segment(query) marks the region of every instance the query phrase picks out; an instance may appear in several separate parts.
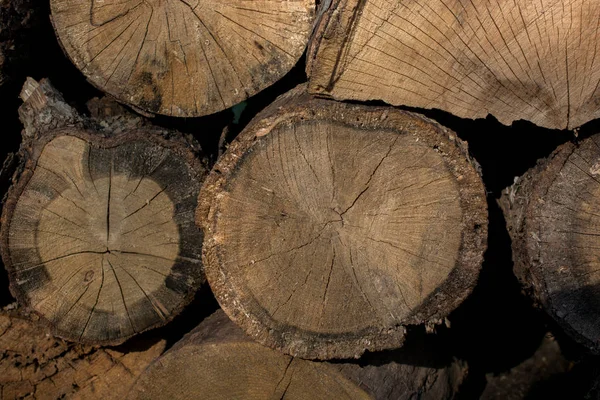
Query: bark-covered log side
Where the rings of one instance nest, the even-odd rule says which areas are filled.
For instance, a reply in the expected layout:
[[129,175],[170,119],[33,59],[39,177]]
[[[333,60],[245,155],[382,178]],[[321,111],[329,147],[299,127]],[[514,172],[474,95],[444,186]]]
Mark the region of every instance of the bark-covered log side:
[[152,361],[162,354],[165,348],[165,341],[160,339],[142,339],[129,343],[127,352],[122,348],[96,348],[82,345],[70,344],[62,340],[51,337],[36,322],[14,313],[1,312],[0,317],[0,397],[7,400],[24,398],[36,400],[65,398],[76,399],[122,399],[136,379]]
[[182,117],[196,117],[210,114],[229,108],[266,88],[284,76],[302,56],[312,31],[315,14],[315,2],[310,0],[267,1],[255,2],[236,0],[225,2],[198,2],[177,0],[157,1],[127,1],[104,3],[87,0],[51,0],[53,24],[60,42],[67,55],[93,85],[122,101],[150,113]]
[[262,346],[252,341],[221,311],[217,311],[149,367],[139,378],[129,394],[129,399],[153,399],[159,397],[177,399],[200,398],[221,398],[258,399],[270,398],[301,399],[347,399],[406,400],[416,398],[438,400],[454,398],[467,372],[465,364],[455,362],[436,368],[408,364],[401,358],[389,360],[377,366],[371,365],[364,366],[347,362],[331,363],[310,361],[291,357]]
[[387,108],[351,105],[310,98],[301,86],[282,97],[257,117],[231,144],[203,186],[197,217],[205,232],[204,259],[209,282],[221,306],[245,331],[262,343],[296,356],[319,359],[357,357],[365,351],[400,347],[406,324],[438,323],[470,293],[477,279],[487,239],[487,210],[484,191],[476,163],[469,157],[466,145],[451,132],[418,115]]
[[543,386],[550,383],[550,381],[569,371],[571,364],[562,354],[558,343],[552,335],[548,334],[543,339],[539,347],[532,356],[508,371],[497,375],[489,374],[486,376],[487,382],[485,389],[481,396],[481,400],[523,400],[544,390]]
[[199,189],[207,170],[198,146],[193,139],[172,131],[155,128],[106,100],[90,102],[91,117],[81,117],[46,80],[39,83],[28,79],[22,94],[25,103],[19,111],[25,127],[20,153],[21,163],[3,209],[0,233],[2,258],[9,273],[11,291],[21,304],[37,314],[61,338],[88,343],[117,344],[138,333],[167,323],[189,303],[205,279],[201,261],[202,232],[195,226],[194,216]]
[[483,118],[492,113],[503,125],[524,119],[546,128],[574,129],[600,116],[598,105],[600,91],[600,60],[594,56],[598,39],[597,21],[600,17],[600,4],[579,0],[542,0],[538,1],[518,0],[508,5],[483,1],[449,2],[442,0],[419,2],[402,0],[392,2],[381,0],[332,0],[327,12],[319,21],[308,52],[307,70],[310,75],[310,92],[340,100],[381,100],[394,105],[444,110],[463,118]]
[[515,179],[515,183],[504,191],[500,203],[505,215],[512,242],[515,273],[531,297],[553,317],[567,333],[593,351],[598,351],[600,332],[597,322],[600,317],[600,292],[598,283],[597,240],[600,230],[600,212],[597,199],[600,194],[600,185],[597,177],[600,172],[600,137],[595,135],[576,144],[568,143],[560,147],[547,159],[541,161],[523,176]]

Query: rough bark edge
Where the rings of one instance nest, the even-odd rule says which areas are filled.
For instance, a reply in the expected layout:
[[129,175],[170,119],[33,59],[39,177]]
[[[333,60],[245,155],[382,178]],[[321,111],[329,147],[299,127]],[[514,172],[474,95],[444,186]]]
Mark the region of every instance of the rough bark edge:
[[[407,325],[441,324],[446,316],[467,298],[476,284],[487,244],[487,204],[479,166],[469,155],[467,145],[452,132],[433,121],[417,114],[388,107],[373,107],[341,103],[315,98],[306,93],[306,85],[301,85],[281,96],[270,106],[259,114],[230,145],[227,151],[216,164],[201,188],[195,222],[204,230],[203,260],[209,283],[219,302],[230,318],[260,343],[294,356],[311,359],[358,358],[366,351],[374,351],[402,347]],[[272,336],[270,327],[245,311],[220,268],[216,268],[214,273],[205,265],[219,265],[220,258],[213,239],[212,227],[216,218],[212,211],[212,202],[225,186],[229,177],[235,173],[237,163],[245,152],[251,148],[258,137],[269,134],[278,124],[292,117],[301,118],[312,118],[322,116],[323,110],[327,110],[327,118],[336,115],[334,120],[358,127],[363,127],[361,120],[349,117],[356,110],[379,115],[379,124],[373,123],[369,129],[388,128],[395,129],[395,116],[410,116],[413,120],[408,128],[426,127],[420,138],[427,139],[427,145],[435,146],[439,138],[452,147],[451,153],[444,153],[445,149],[438,149],[451,171],[457,176],[467,176],[468,185],[456,181],[462,194],[460,203],[463,214],[463,235],[459,252],[459,260],[444,283],[437,288],[432,294],[399,325],[381,329],[370,328],[356,334],[322,334],[317,338],[309,341],[302,330],[287,326],[283,335]],[[280,326],[271,319],[273,327]],[[311,106],[311,110],[302,110],[307,106]],[[317,334],[309,333],[314,338]]]
[[548,158],[538,161],[537,165],[526,172],[523,176],[515,178],[515,183],[502,191],[502,197],[497,201],[505,216],[507,229],[511,239],[513,266],[514,272],[521,284],[525,293],[532,299],[535,306],[544,310],[577,342],[590,349],[593,353],[600,354],[600,344],[587,339],[559,317],[549,297],[543,274],[544,264],[540,260],[539,238],[535,235],[536,229],[528,217],[535,211],[539,203],[543,202],[550,187],[557,178],[568,159],[579,146],[575,143],[566,143],[557,148]]
[[[177,133],[153,128],[143,128],[115,135],[111,135],[75,127],[67,127],[46,132],[36,140],[25,140],[19,152],[21,157],[20,167],[13,177],[14,184],[8,190],[0,219],[0,253],[9,277],[9,288],[10,292],[24,308],[28,312],[37,316],[43,325],[49,329],[53,335],[69,341],[74,341],[60,333],[52,323],[30,306],[26,293],[22,292],[15,283],[16,278],[8,247],[10,225],[17,202],[33,175],[39,158],[46,145],[54,139],[61,136],[72,136],[83,140],[93,146],[100,148],[112,148],[131,141],[144,140],[168,149],[185,160],[192,170],[197,173],[198,181],[202,182],[208,171],[205,161],[199,159],[195,154],[193,144],[183,136]],[[191,291],[186,294],[180,305],[165,319],[140,331],[118,339],[101,341],[84,339],[78,340],[78,343],[94,345],[118,345],[143,332],[166,325],[182,311],[193,299],[197,292]],[[197,287],[203,285],[206,281],[204,266],[200,264],[199,269]]]

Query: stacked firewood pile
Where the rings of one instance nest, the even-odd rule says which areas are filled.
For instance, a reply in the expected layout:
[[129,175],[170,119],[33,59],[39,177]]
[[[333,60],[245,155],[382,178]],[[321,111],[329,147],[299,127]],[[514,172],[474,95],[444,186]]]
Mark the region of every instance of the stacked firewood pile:
[[5,122],[2,140],[0,251],[5,272],[0,279],[0,398],[261,399],[513,399],[558,397],[599,398],[600,388],[600,181],[600,138],[595,120],[600,116],[600,56],[596,57],[600,3],[577,1],[481,1],[281,0],[212,2],[199,0],[5,0],[0,3],[0,88]]

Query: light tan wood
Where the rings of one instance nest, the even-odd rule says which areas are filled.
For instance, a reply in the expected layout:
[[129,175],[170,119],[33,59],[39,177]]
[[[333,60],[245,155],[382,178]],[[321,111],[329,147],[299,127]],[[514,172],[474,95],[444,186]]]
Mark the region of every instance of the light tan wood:
[[482,118],[491,114],[504,124],[523,119],[547,128],[572,129],[600,116],[600,58],[598,51],[600,5],[597,1],[567,0],[462,1],[454,0],[414,1],[362,0],[333,0],[309,52],[310,90],[314,93],[340,99],[365,100],[380,99],[395,105],[441,109],[464,118]]
[[242,101],[275,82],[291,69],[303,53],[311,33],[315,7],[314,1],[304,0],[234,0],[230,1],[178,0],[52,0],[51,5],[54,27],[66,53],[93,84],[124,102],[152,113],[183,117],[201,116],[222,110]]
[[387,360],[377,365],[361,365],[345,362],[334,363],[316,362],[288,356],[254,342],[229,320],[223,312],[219,310],[173,346],[170,350],[149,366],[136,382],[129,394],[128,399],[163,399],[257,400],[261,399],[314,400],[368,400],[407,400],[415,398],[437,400],[449,399],[454,397],[467,372],[464,364],[451,361],[436,368],[419,364],[427,359],[427,350],[422,347],[416,359],[397,355],[394,360]]
[[[208,279],[217,298],[226,312],[260,341],[294,355],[310,358],[352,357],[367,349],[400,346],[403,326],[410,321],[440,318],[467,293],[479,270],[486,229],[486,209],[482,184],[476,171],[465,157],[454,135],[415,115],[386,109],[344,105],[302,98],[292,105],[270,107],[265,118],[257,118],[230,147],[204,185],[200,197],[207,210],[198,216],[205,229],[204,257]],[[461,293],[448,293],[446,288],[453,285],[461,288]]]

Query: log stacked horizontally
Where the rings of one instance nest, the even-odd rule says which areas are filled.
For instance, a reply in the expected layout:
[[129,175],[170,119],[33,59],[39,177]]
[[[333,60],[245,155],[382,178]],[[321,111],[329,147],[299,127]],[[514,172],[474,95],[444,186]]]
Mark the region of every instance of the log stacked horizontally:
[[467,374],[465,364],[453,361],[441,369],[402,363],[402,359],[375,366],[362,366],[350,363],[319,363],[288,356],[255,343],[232,323],[221,310],[207,319],[149,367],[139,378],[129,394],[128,399],[155,399],[159,398],[180,399],[204,398],[211,399],[261,399],[270,398],[295,400],[308,399],[369,399],[382,400],[386,399],[405,400],[417,397],[423,399],[440,400],[453,398]]
[[[80,125],[45,131],[30,130],[34,136],[25,140],[21,150],[22,167],[16,183],[11,187],[3,210],[0,234],[2,258],[9,273],[11,291],[20,303],[43,318],[57,336],[86,343],[120,343],[135,334],[166,323],[190,301],[204,278],[200,257],[202,236],[194,221],[198,190],[207,170],[189,143],[179,134],[146,127],[117,134],[113,125],[109,133],[87,129]],[[22,115],[47,126],[48,118],[34,119],[42,115],[62,121],[77,118],[75,111],[66,105],[47,83],[40,85],[28,82],[34,88],[27,95]]]
[[600,316],[600,266],[598,260],[598,238],[600,234],[600,209],[597,198],[600,193],[600,135],[595,135],[577,143],[568,143],[558,148],[553,154],[516,180],[515,184],[505,190],[500,203],[504,211],[512,241],[515,273],[532,296],[570,335],[595,352],[600,351],[600,327],[598,323]]
[[341,100],[382,100],[395,105],[441,109],[463,118],[482,118],[491,114],[504,124],[523,119],[547,128],[572,129],[600,116],[600,58],[596,58],[600,12],[600,5],[595,1],[549,0],[517,0],[509,3],[483,1],[333,0],[318,27],[309,52],[308,65],[311,92]]
[[418,115],[385,108],[350,105],[310,98],[301,86],[278,100],[245,129],[216,164],[201,190],[197,220],[205,232],[203,257],[208,280],[219,302],[229,316],[258,341],[293,355],[309,358],[357,357],[366,350],[400,347],[406,324],[440,323],[470,293],[477,279],[487,239],[487,209],[484,189],[475,163],[470,159],[465,146],[453,133]]
[[[600,313],[600,139],[586,123],[600,116],[600,58],[597,54],[600,2],[577,0],[491,1],[425,0],[47,0],[33,8],[34,0],[0,0],[0,100],[17,99],[15,84],[27,76],[49,76],[58,87],[28,77],[21,93],[22,107],[4,107],[2,136],[8,138],[0,170],[0,398],[259,399],[377,399],[530,398],[577,379],[582,385],[568,394],[596,396],[599,387]],[[529,329],[523,343],[493,343],[507,331],[494,331],[507,315],[512,332]],[[535,145],[535,155],[514,157],[505,149]],[[569,140],[559,129],[574,130],[572,139],[528,171],[537,159]],[[495,199],[512,180],[499,201],[510,236],[509,243]],[[469,344],[471,337],[482,338],[487,346]],[[427,117],[449,122],[453,132]],[[532,302],[548,313],[556,322],[531,307]],[[516,323],[537,315],[526,328]],[[507,145],[495,154],[490,143]],[[34,45],[37,32],[48,34]]]
[[53,23],[58,37],[67,55],[95,86],[114,96],[122,102],[151,113],[183,117],[201,116],[221,111],[242,101],[269,86],[286,74],[303,54],[311,32],[315,11],[315,2],[307,0],[278,0],[213,2],[184,0],[51,0]]

